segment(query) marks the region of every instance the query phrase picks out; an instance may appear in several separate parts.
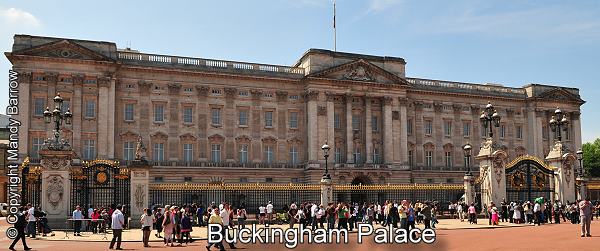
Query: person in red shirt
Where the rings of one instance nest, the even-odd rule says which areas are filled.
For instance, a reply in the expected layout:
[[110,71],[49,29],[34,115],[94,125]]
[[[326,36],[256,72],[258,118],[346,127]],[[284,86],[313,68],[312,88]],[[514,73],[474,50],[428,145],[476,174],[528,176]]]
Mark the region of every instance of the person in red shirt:
[[94,209],[93,213],[92,214],[92,231],[94,234],[98,233],[98,219],[100,219],[100,213],[98,209]]

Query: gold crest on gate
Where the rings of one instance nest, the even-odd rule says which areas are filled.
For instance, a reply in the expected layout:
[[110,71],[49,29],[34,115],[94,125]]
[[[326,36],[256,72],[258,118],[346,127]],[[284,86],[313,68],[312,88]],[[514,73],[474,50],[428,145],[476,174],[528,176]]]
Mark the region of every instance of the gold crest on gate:
[[104,184],[107,182],[108,176],[107,178],[107,173],[103,171],[96,173],[96,182],[100,184]]

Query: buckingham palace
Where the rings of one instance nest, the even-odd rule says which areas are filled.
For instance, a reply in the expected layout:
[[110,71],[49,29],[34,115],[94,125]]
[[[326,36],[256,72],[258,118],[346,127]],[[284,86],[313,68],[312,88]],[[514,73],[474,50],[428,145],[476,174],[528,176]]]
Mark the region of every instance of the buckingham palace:
[[481,112],[491,102],[502,119],[493,136],[511,160],[522,155],[547,156],[554,144],[554,135],[549,124],[556,108],[560,108],[570,121],[563,135],[563,144],[570,150],[581,148],[580,106],[584,103],[577,88],[540,84],[527,84],[517,88],[488,83],[478,84],[410,77],[405,60],[399,57],[366,55],[310,48],[291,66],[265,64],[143,53],[130,48],[119,48],[112,42],[20,35],[15,35],[12,51],[4,53],[19,74],[20,114],[16,117],[21,123],[19,155],[29,157],[32,164],[39,161],[39,151],[47,138],[52,136],[52,127],[44,122],[44,113],[58,93],[63,100],[61,110],[72,112],[72,123],[63,127],[62,135],[72,146],[78,160],[111,159],[126,165],[134,160],[138,140],[146,147],[151,183],[318,183],[325,168],[325,161],[321,148],[324,143],[330,145],[329,169],[333,182],[339,184],[461,183],[467,166],[478,171],[478,163],[465,163],[462,146],[467,143],[478,145],[488,135],[480,122]]

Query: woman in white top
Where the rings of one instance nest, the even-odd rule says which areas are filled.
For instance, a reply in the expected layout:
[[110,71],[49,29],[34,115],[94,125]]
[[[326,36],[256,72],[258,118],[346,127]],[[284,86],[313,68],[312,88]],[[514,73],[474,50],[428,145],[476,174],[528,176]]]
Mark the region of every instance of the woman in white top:
[[265,224],[266,208],[264,204],[261,204],[260,208],[259,206],[259,224],[263,224],[263,225]]
[[143,236],[143,241],[144,247],[149,247],[149,238],[152,227],[155,222],[155,218],[153,214],[152,215],[152,211],[147,208],[143,209],[144,213],[141,217],[140,221],[142,226]]
[[238,226],[239,229],[245,228],[245,222],[247,218],[247,213],[243,205],[242,207],[238,208],[237,212]]

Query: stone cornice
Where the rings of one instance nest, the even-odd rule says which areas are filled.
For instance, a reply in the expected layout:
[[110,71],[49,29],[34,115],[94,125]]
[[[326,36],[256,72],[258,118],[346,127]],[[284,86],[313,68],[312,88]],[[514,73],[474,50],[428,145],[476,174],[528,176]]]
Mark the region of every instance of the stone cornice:
[[201,85],[199,86],[195,86],[195,88],[199,96],[204,97],[208,96],[209,88],[210,87]]
[[308,101],[316,101],[318,98],[319,92],[315,90],[308,90],[305,92],[305,96]]
[[179,93],[181,88],[181,84],[177,83],[169,83],[168,86],[168,90],[169,94],[174,95],[180,94]]
[[278,102],[283,102],[287,101],[288,97],[288,92],[284,91],[276,91],[276,98]]
[[237,89],[235,88],[230,87],[226,87],[225,89],[224,87],[225,96],[230,99],[234,98],[237,93]]

